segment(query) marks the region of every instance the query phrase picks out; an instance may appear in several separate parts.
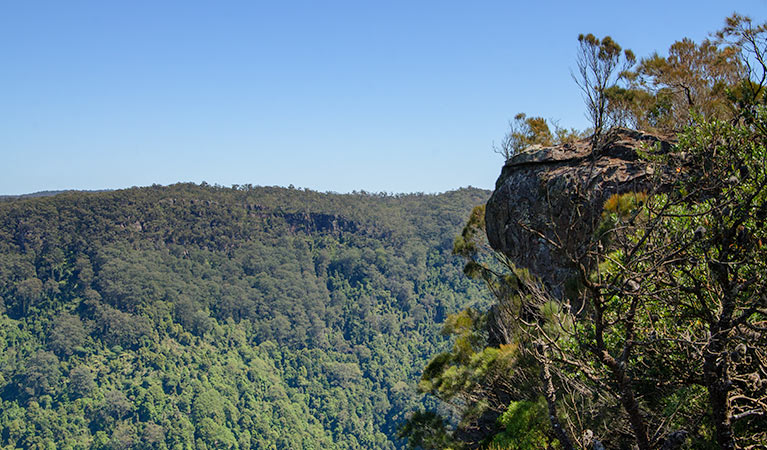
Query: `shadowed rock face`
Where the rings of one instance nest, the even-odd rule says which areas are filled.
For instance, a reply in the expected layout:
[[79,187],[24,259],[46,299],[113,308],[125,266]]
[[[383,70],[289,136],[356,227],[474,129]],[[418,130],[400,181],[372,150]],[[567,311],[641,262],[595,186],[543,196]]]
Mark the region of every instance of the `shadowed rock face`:
[[616,129],[611,135],[607,145],[594,152],[586,139],[574,144],[549,147],[532,146],[506,162],[486,209],[486,223],[489,242],[494,249],[503,253],[517,266],[526,268],[543,281],[557,298],[562,295],[564,283],[575,274],[571,260],[583,255],[599,220],[605,200],[614,194],[635,191],[648,191],[657,181],[650,163],[639,158],[637,150],[658,154],[669,152],[671,147],[668,141],[656,136],[626,129]]

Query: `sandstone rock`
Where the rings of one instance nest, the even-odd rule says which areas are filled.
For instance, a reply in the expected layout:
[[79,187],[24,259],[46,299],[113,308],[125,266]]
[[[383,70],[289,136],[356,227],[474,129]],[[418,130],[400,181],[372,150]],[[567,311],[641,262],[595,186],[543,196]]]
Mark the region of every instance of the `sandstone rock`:
[[637,150],[652,153],[669,153],[671,146],[669,140],[653,135],[626,129],[617,129],[612,132],[607,144],[597,151],[592,151],[588,139],[572,144],[549,147],[532,147],[515,156],[505,164],[486,208],[486,223],[489,242],[494,249],[503,253],[517,266],[527,268],[534,275],[540,278],[555,296],[561,296],[565,282],[576,274],[570,260],[583,254],[599,221],[605,200],[613,194],[634,191],[646,191],[656,186],[658,178],[667,179],[667,169],[653,177],[654,165],[639,157]]

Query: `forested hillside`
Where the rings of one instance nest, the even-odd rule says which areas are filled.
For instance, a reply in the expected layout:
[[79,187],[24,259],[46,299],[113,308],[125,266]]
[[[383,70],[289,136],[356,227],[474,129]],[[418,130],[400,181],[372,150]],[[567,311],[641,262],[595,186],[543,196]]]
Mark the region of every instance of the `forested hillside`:
[[228,188],[182,184],[93,193],[68,192],[49,197],[12,199],[0,202],[0,445],[4,448],[317,449],[400,448],[395,431],[408,412],[425,406],[414,388],[428,357],[446,348],[439,324],[447,315],[469,306],[488,305],[488,295],[461,274],[461,263],[451,253],[453,241],[473,206],[484,203],[489,193],[472,187],[438,195],[324,194],[306,190],[244,186]]

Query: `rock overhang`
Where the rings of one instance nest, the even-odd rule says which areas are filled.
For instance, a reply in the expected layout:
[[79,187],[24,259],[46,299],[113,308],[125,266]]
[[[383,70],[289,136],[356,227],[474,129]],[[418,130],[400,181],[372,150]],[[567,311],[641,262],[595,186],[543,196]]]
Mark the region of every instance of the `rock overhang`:
[[589,139],[551,147],[533,146],[516,155],[506,162],[486,207],[486,223],[488,240],[493,249],[506,255],[516,266],[526,268],[543,282],[557,298],[563,294],[565,283],[576,274],[573,262],[585,253],[601,217],[604,202],[613,194],[653,190],[663,186],[670,173],[667,167],[657,165],[642,155],[649,154],[668,154],[672,149],[672,140],[666,137],[622,128],[610,132],[605,144],[594,150]]

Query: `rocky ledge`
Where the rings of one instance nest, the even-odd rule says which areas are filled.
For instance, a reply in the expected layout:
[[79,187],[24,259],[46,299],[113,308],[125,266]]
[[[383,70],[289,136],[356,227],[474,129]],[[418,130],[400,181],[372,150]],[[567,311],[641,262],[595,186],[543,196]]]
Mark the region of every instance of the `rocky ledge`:
[[540,278],[555,296],[561,296],[566,281],[574,275],[572,256],[582,255],[599,221],[605,200],[615,193],[646,191],[657,185],[657,181],[655,165],[640,156],[640,152],[655,154],[668,153],[671,149],[670,140],[656,135],[621,128],[612,131],[603,146],[593,151],[589,140],[549,147],[533,146],[516,155],[506,162],[485,211],[488,241],[494,249],[503,253],[517,266],[526,268],[534,275]]

